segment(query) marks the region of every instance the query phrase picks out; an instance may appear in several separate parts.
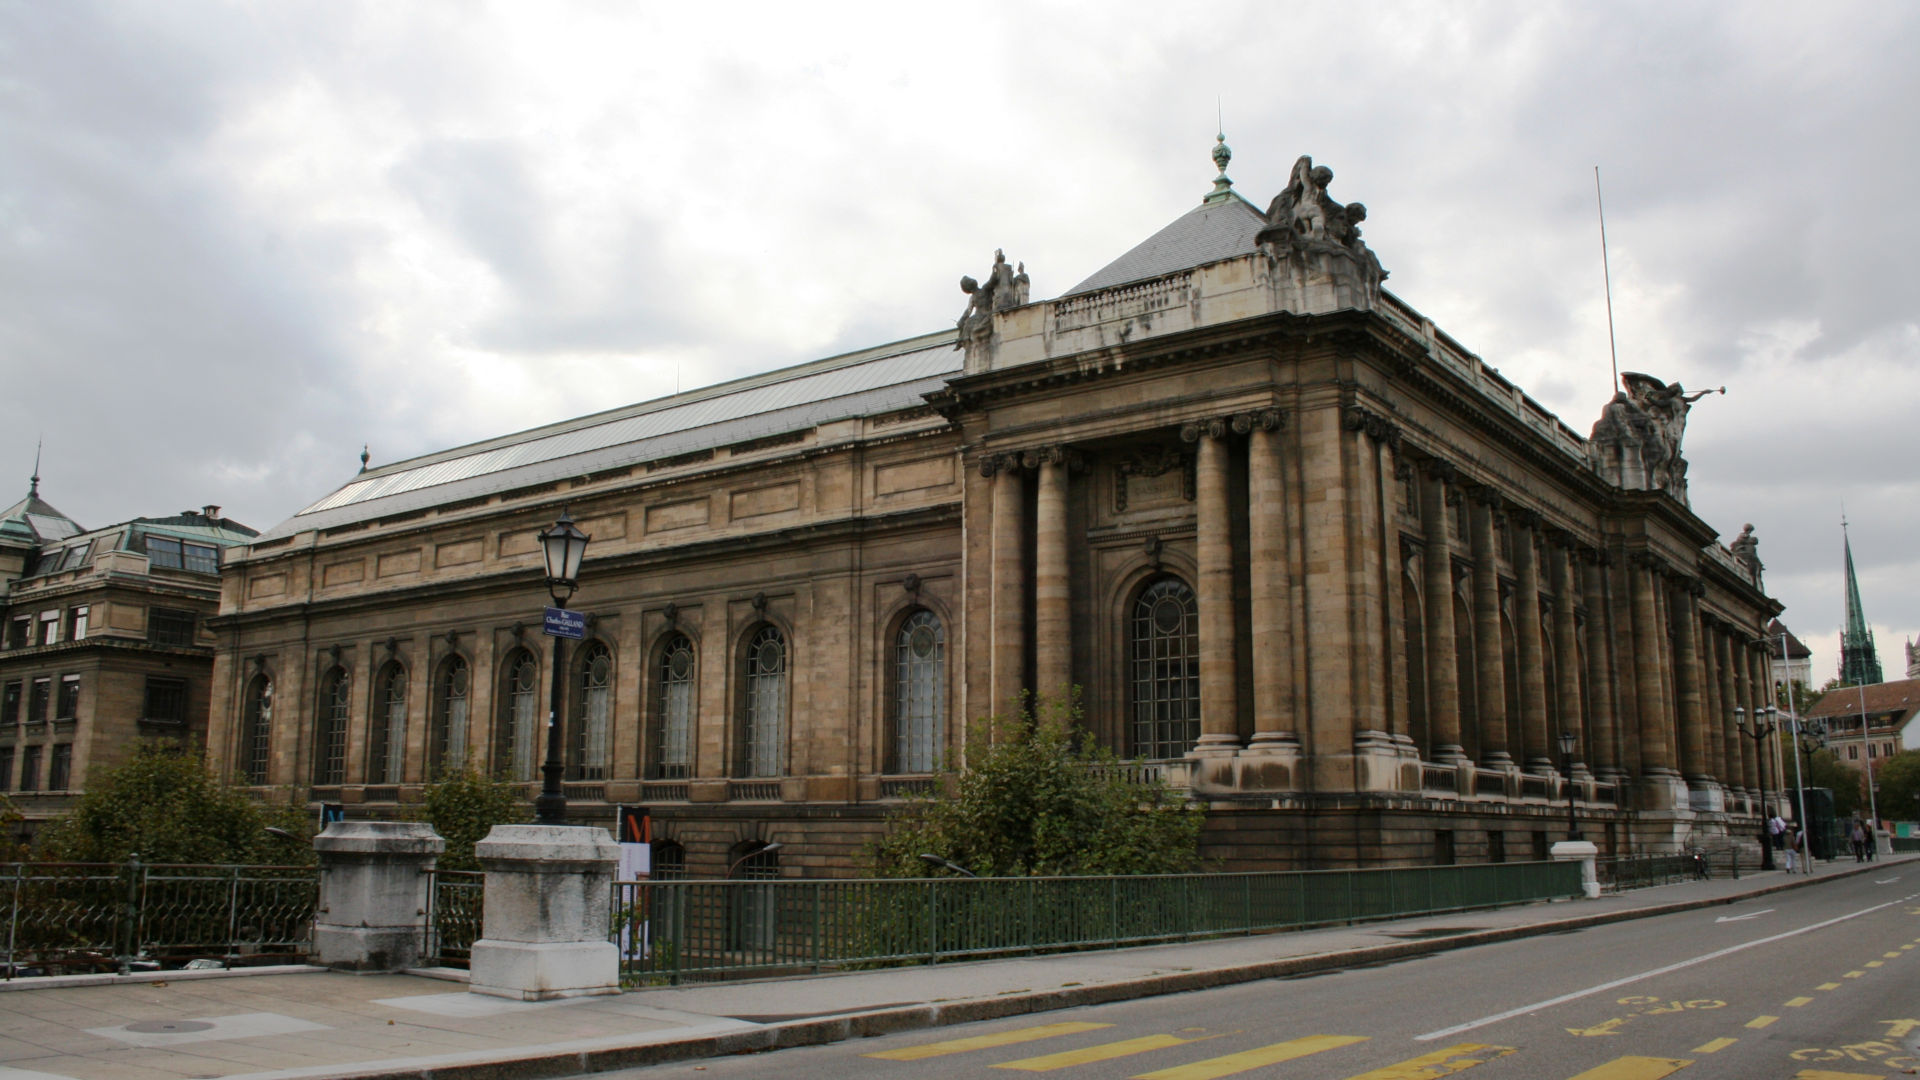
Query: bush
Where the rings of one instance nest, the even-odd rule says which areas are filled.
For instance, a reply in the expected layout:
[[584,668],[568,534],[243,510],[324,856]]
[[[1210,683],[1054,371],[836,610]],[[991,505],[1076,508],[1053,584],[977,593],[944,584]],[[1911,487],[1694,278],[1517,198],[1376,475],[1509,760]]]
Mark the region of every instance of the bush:
[[430,823],[447,844],[438,862],[439,868],[449,870],[479,870],[480,866],[474,852],[474,845],[486,836],[495,825],[525,823],[531,819],[531,804],[521,798],[517,786],[498,780],[469,766],[442,776],[440,780],[426,787],[423,800],[413,811],[413,819]]
[[[137,854],[146,863],[261,864],[312,864],[312,821],[303,808],[293,805],[263,806],[239,787],[211,775],[202,757],[170,742],[141,743],[127,760],[115,768],[92,774],[87,790],[70,812],[48,824],[39,834],[35,855],[49,861],[122,862]],[[292,835],[293,841],[265,832],[271,825]]]
[[892,819],[887,833],[869,852],[876,875],[892,877],[925,876],[930,869],[919,855],[937,855],[984,877],[1180,873],[1196,868],[1203,812],[1160,781],[1137,781],[1112,753],[1094,744],[1076,726],[1080,716],[1076,695],[1064,699],[1044,698],[1012,718],[994,716],[970,725],[965,770],[943,775],[942,792],[919,801]]

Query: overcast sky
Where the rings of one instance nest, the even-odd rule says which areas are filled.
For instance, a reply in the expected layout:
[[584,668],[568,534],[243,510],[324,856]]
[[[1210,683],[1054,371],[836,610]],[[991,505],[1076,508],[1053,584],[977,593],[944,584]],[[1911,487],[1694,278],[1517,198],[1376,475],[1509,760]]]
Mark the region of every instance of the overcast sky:
[[1900,678],[1905,637],[1920,633],[1920,515],[1912,423],[1920,388],[1915,252],[1920,252],[1920,7],[1909,3],[1796,5],[1755,3],[1290,5],[1274,3],[1028,5],[191,3],[0,2],[0,494],[24,489],[44,433],[43,496],[88,527],[215,502],[257,529],[273,525],[352,477],[364,442],[375,464],[950,325],[966,304],[956,279],[985,271],[997,246],[1028,265],[1035,298],[1056,295],[1189,208],[1210,188],[1216,108],[1222,110],[1237,190],[1264,207],[1302,152],[1335,169],[1334,197],[1368,204],[1367,236],[1402,296],[1584,433],[1610,392],[1592,168],[1604,178],[1620,367],[1727,392],[1698,403],[1686,439],[1694,508],[1728,538],[1753,521],[1771,589],[1826,679],[1837,665],[1843,501],[1884,667]]

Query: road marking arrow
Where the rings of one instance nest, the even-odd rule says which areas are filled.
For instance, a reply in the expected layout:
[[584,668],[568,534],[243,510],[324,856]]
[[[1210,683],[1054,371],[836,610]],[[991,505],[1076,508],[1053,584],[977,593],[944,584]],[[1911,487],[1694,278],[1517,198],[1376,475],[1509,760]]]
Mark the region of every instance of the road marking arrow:
[[1890,1026],[1885,1038],[1890,1040],[1903,1039],[1915,1031],[1920,1029],[1920,1020],[1910,1019],[1902,1019],[1900,1020],[1884,1020],[1879,1022]]
[[1570,1027],[1566,1029],[1570,1034],[1578,1036],[1592,1036],[1615,1035],[1619,1034],[1618,1028],[1628,1022],[1628,1018],[1614,1018],[1594,1026],[1583,1029]]
[[1774,911],[1775,909],[1764,909],[1759,911],[1737,916],[1721,916],[1716,918],[1716,923],[1720,923],[1749,920]]
[[1875,884],[1887,884],[1894,883],[1900,880],[1899,876],[1894,878],[1884,879],[1876,879]]

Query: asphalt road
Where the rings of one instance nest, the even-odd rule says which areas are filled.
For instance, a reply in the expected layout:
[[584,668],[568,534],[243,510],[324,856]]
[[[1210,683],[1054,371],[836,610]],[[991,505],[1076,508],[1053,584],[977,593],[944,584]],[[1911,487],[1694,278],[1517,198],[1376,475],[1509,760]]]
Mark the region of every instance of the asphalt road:
[[1374,967],[838,1044],[622,1072],[630,1080],[760,1078],[807,1080],[1004,1080],[1022,1073],[1052,1073],[1061,1080],[1274,1080],[1425,1080],[1468,1073],[1467,1080],[1708,1080],[1888,1078],[1920,1073],[1920,871],[1898,867],[1724,907],[1474,948]]

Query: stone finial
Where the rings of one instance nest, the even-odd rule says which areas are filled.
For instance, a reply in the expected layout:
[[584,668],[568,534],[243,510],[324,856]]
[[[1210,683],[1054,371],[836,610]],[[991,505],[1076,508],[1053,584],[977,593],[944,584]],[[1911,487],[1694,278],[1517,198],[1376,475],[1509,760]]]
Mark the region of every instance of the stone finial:
[[1232,181],[1227,175],[1227,167],[1232,157],[1232,152],[1225,142],[1223,130],[1217,136],[1216,144],[1211,150],[1211,157],[1218,170],[1218,174],[1213,182],[1213,188],[1203,201],[1209,203],[1224,201],[1231,195]]
[[368,470],[370,458],[370,447],[364,443],[360,459],[361,464],[359,472],[363,473]]

